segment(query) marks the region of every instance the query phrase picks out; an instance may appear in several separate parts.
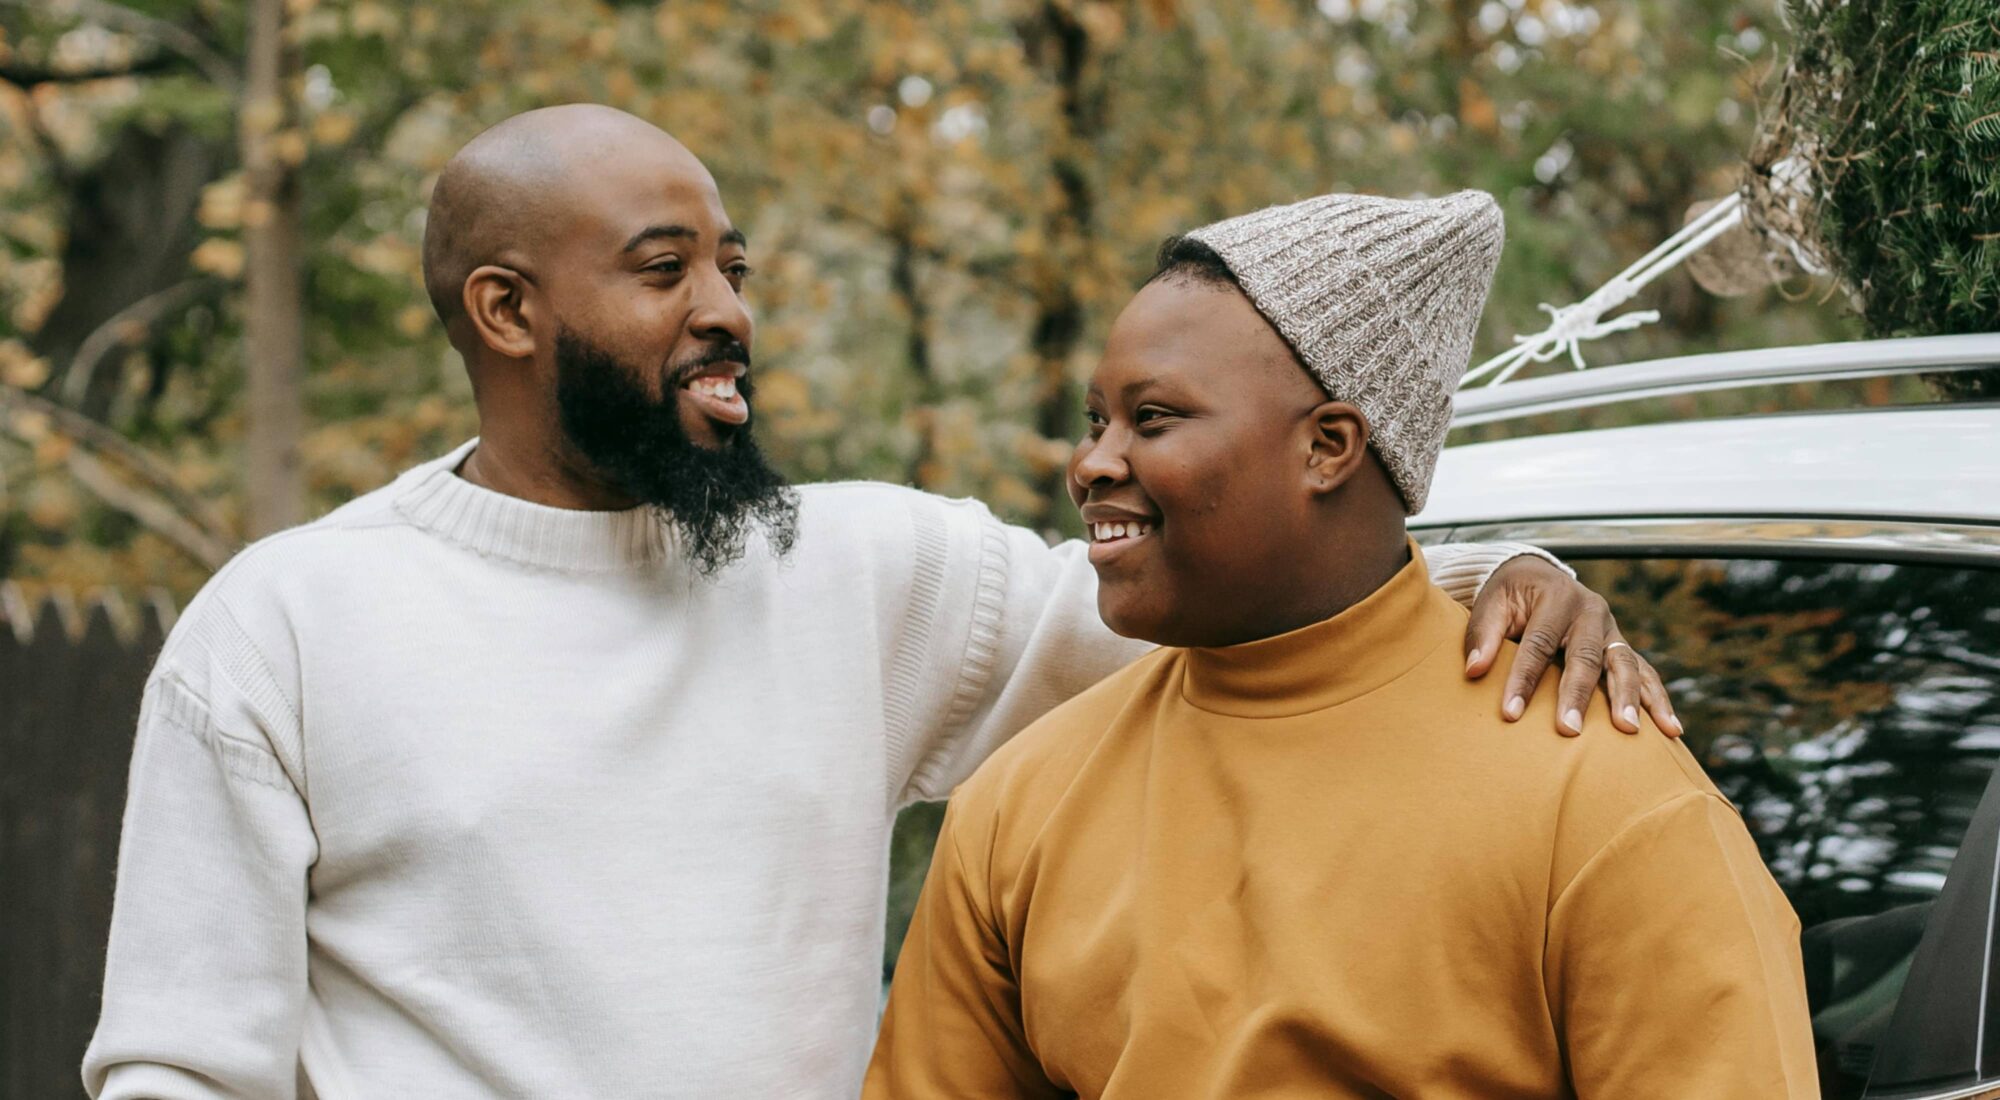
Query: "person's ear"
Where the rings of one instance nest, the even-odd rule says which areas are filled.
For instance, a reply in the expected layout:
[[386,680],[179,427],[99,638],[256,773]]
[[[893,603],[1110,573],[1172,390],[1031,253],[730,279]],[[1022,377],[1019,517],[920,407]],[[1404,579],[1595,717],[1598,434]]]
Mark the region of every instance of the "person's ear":
[[496,353],[511,358],[526,358],[533,353],[535,345],[532,320],[533,311],[527,303],[532,281],[516,269],[495,265],[485,265],[475,269],[467,278],[462,291],[464,312],[480,341]]
[[1306,484],[1309,491],[1317,495],[1329,493],[1344,485],[1366,464],[1370,427],[1365,417],[1357,407],[1344,402],[1328,401],[1315,408],[1310,415],[1311,438],[1306,471]]

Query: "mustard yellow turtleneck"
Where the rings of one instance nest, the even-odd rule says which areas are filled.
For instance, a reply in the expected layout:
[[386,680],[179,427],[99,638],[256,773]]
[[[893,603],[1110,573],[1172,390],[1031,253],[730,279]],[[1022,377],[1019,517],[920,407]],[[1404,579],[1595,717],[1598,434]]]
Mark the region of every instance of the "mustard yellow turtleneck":
[[1554,683],[1546,682],[1517,726],[1499,720],[1499,677],[1469,683],[1461,672],[1465,612],[1431,585],[1419,552],[1368,599],[1328,622],[1225,650],[1162,650],[1119,672],[1017,736],[955,794],[898,968],[864,1093],[868,1098],[1102,1097],[1111,1100],[1266,1097],[1642,1097],[1767,1100],[1818,1096],[1795,918],[1738,817],[1681,745],[1648,728],[1631,737],[1610,726],[1599,698],[1579,739],[1551,735]]

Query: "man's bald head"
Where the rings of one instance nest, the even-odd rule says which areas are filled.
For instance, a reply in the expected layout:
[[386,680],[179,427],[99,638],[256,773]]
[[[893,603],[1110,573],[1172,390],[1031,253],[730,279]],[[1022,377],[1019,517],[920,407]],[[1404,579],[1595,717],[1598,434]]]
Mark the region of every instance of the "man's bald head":
[[576,104],[531,110],[506,120],[481,133],[455,154],[440,173],[429,205],[423,256],[426,291],[448,332],[464,313],[463,288],[469,275],[483,265],[526,267],[550,242],[560,238],[569,212],[582,197],[581,183],[593,169],[615,159],[639,159],[693,172],[713,184],[701,162],[671,135],[636,116],[602,105]]

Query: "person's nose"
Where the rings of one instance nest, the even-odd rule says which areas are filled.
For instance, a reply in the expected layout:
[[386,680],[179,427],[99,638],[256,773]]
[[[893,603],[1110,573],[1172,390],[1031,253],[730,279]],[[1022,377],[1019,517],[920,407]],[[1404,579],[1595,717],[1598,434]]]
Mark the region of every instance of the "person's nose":
[[1090,490],[1102,490],[1116,486],[1129,478],[1129,468],[1125,451],[1128,441],[1126,432],[1114,425],[1108,425],[1097,436],[1082,439],[1073,453],[1069,469],[1071,495],[1080,503]]
[[700,278],[694,290],[694,299],[688,321],[690,334],[699,340],[716,343],[732,339],[747,347],[751,346],[754,325],[749,309],[735,288],[719,270],[712,270]]

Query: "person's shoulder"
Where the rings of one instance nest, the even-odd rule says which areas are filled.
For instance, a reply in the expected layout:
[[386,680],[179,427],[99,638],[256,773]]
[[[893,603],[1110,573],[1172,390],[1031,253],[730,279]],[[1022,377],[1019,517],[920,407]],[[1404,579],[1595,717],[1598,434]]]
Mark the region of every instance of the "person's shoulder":
[[951,498],[908,486],[876,481],[813,482],[796,487],[807,522],[859,532],[878,530],[882,520],[896,519],[937,522],[975,522],[992,517],[985,504],[970,498]]
[[414,531],[395,503],[413,477],[422,476],[442,459],[411,469],[387,485],[353,499],[319,518],[261,538],[240,549],[201,589],[178,618],[161,653],[160,665],[199,666],[236,650],[240,659],[260,664],[280,664],[295,642],[301,608],[319,599],[347,599],[355,586],[366,586],[408,550],[398,541]]
[[1161,649],[1145,655],[1053,709],[1002,745],[951,795],[955,804],[963,804],[965,814],[1008,823],[1008,830],[1030,833],[1069,793],[1076,779],[1113,733],[1124,725],[1133,710],[1155,704],[1163,692],[1174,690],[1178,669],[1175,650]]
[[[1601,690],[1593,695],[1577,738],[1563,737],[1554,732],[1558,703],[1557,676],[1546,676],[1517,723],[1504,723],[1494,713],[1481,732],[1486,743],[1515,761],[1521,782],[1542,788],[1548,812],[1555,882],[1558,886],[1621,833],[1665,808],[1707,801],[1730,807],[1683,740],[1665,735],[1641,708],[1638,733],[1626,733],[1612,723],[1608,703]],[[1515,653],[1510,643],[1487,679],[1498,679]],[[1498,704],[1496,685],[1491,702]]]
[[881,482],[851,481],[799,485],[801,519],[799,552],[809,559],[852,564],[861,559],[892,563],[901,571],[918,562],[971,561],[1008,537],[1008,531],[983,503],[972,499],[949,498],[914,488]]

